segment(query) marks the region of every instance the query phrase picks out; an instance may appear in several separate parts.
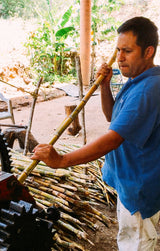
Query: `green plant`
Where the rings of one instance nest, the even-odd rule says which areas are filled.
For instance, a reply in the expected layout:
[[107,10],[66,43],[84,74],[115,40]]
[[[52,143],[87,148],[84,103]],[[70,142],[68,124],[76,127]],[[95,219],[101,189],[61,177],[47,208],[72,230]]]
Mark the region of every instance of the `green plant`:
[[[59,19],[53,18],[52,12],[48,9],[48,20],[43,22],[34,33],[31,33],[26,44],[25,45],[28,49],[29,54],[31,58],[31,65],[35,70],[38,75],[43,75],[45,81],[53,82],[55,75],[66,75],[70,73],[71,67],[68,63],[68,55],[71,49],[67,43],[67,38],[72,36],[75,31],[74,25],[67,25],[70,19],[72,12],[72,5]],[[46,4],[49,4],[48,0]]]
[[21,17],[26,18],[35,17],[35,13],[36,14],[33,8],[32,7],[34,3],[34,0],[0,0],[0,15],[2,18],[17,17]]
[[117,24],[115,21],[114,17],[111,16],[112,11],[113,11],[120,7],[121,3],[117,0],[108,0],[108,2],[104,1],[93,0],[92,7],[92,11],[91,36],[92,44],[91,63],[91,73],[90,80],[91,78],[91,83],[94,82],[95,62],[95,48],[97,44],[97,42],[106,39],[104,40],[109,40],[114,39],[114,38],[116,34]]
[[107,39],[108,41],[110,38],[110,36],[115,36],[115,32],[119,24],[115,22],[115,18],[111,15],[112,12],[120,8],[122,4],[122,1],[118,0],[108,0],[107,2],[105,1],[94,0],[93,2],[92,9],[92,30],[94,34],[93,39],[94,37],[93,41],[96,45],[96,41],[99,40]]
[[[74,0],[74,9],[72,5],[64,12],[63,12],[62,8],[56,7],[55,4],[53,9],[53,4],[52,0],[44,0],[43,5],[43,11],[36,2],[36,11],[38,16],[40,17],[41,23],[35,32],[30,35],[26,44],[31,60],[31,65],[35,71],[38,76],[43,75],[45,81],[52,82],[54,81],[56,75],[61,76],[66,76],[69,74],[75,74],[74,60],[72,60],[72,49],[78,50],[79,46],[80,10],[80,4],[79,0]],[[106,1],[94,0],[92,6],[92,29],[94,37],[93,42],[94,47],[98,40],[104,39],[110,39],[115,34],[116,26],[115,20],[111,16],[111,12],[116,9],[120,7],[120,1],[116,0],[108,0],[107,4]]]
[[23,0],[18,0],[17,2],[13,0],[1,0],[0,3],[1,4],[0,15],[5,18],[9,17],[10,16],[14,16],[16,12],[17,11],[21,8],[23,8]]

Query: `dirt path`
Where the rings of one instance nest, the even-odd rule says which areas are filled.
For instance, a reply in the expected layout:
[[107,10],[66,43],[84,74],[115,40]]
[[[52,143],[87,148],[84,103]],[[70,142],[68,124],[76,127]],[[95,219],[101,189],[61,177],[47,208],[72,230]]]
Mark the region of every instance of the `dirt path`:
[[[64,105],[79,104],[79,100],[73,97],[67,96],[56,98],[48,101],[36,103],[35,110],[31,129],[32,133],[38,142],[44,143],[48,143],[52,138],[56,129],[66,117]],[[105,119],[104,115],[102,114],[100,100],[100,96],[99,94],[95,96],[92,96],[88,102],[85,107],[85,116],[86,126],[87,142],[89,142],[102,134],[107,130],[109,123]],[[16,124],[28,125],[28,123],[31,107],[26,105],[25,107],[21,107],[14,109],[14,113]],[[61,136],[55,145],[59,145],[61,143],[65,144],[72,143],[79,144],[83,144],[82,132],[75,136],[68,135],[66,130]],[[78,114],[80,123],[82,126],[81,119],[81,114]],[[4,123],[12,123],[8,118]]]

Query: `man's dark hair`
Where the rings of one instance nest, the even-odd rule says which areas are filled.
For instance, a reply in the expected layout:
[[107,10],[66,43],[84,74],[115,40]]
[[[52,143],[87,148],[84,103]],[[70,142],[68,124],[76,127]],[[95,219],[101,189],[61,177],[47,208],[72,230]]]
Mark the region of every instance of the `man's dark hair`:
[[158,30],[156,26],[150,19],[143,17],[135,17],[133,18],[128,20],[121,25],[117,30],[118,34],[123,33],[130,31],[132,31],[135,36],[137,36],[137,45],[141,47],[142,51],[142,55],[144,55],[145,49],[149,46],[153,46],[155,50],[154,49],[154,53],[153,57],[155,55],[158,43]]

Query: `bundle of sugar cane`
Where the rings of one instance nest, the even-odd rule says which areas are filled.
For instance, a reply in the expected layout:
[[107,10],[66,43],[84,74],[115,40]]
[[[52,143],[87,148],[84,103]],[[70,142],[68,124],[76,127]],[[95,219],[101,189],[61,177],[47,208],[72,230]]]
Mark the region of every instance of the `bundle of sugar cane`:
[[[97,189],[100,193],[96,193],[95,189],[93,192],[93,196],[96,197],[97,200],[102,200],[100,199],[104,196],[106,199],[107,203],[113,206],[115,205],[116,191],[111,187],[106,184],[102,179],[101,167],[103,166],[104,161],[104,157],[103,157],[95,161],[88,163],[88,165],[75,166],[71,169],[79,173],[85,172],[85,174],[90,175],[95,178],[94,188],[95,188],[97,184]],[[62,145],[62,149],[59,149],[60,152],[65,153],[69,152],[80,147],[81,146],[75,145]],[[103,201],[104,200],[100,201],[103,202]],[[99,194],[99,196],[97,195]],[[93,189],[93,186],[92,187]]]
[[[52,169],[46,166],[44,163],[40,162],[28,177],[24,184],[28,187],[31,194],[35,199],[39,205],[46,209],[53,205],[59,209],[61,216],[57,222],[53,224],[54,229],[58,229],[54,239],[55,243],[53,245],[54,250],[86,250],[83,245],[84,241],[94,245],[90,240],[86,229],[89,228],[96,232],[97,226],[96,222],[100,221],[108,227],[115,222],[115,220],[103,214],[103,213],[96,209],[100,202],[106,205],[113,205],[116,199],[116,192],[103,183],[100,170],[100,165],[103,160],[98,161],[92,162],[85,165],[81,165],[64,169]],[[27,165],[31,162],[30,158],[12,150],[11,149],[12,171],[15,175],[20,175]],[[69,147],[63,146],[63,150],[58,149],[58,151],[65,152],[73,150],[70,145]]]

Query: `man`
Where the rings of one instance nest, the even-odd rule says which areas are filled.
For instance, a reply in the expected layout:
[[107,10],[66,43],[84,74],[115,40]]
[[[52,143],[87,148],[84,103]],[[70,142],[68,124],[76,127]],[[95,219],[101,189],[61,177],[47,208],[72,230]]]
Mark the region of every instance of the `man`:
[[106,133],[93,142],[84,146],[80,149],[63,155],[59,155],[52,146],[44,144],[36,147],[32,159],[36,159],[44,161],[47,165],[53,168],[62,168],[84,163],[94,160],[105,155],[105,162],[102,171],[104,181],[117,190],[118,196],[117,214],[119,225],[119,231],[117,239],[118,245],[120,251],[153,251],[157,240],[157,236],[155,227],[159,219],[160,201],[160,67],[154,65],[154,58],[158,43],[158,36],[157,27],[149,19],[142,17],[136,17],[127,21],[119,27],[118,32],[117,51],[117,60],[120,69],[123,75],[129,78],[127,82],[118,94],[114,102],[110,88],[110,81],[112,74],[112,69],[105,64],[99,70],[97,75],[101,74],[105,76],[100,86],[101,90],[102,109],[108,121],[111,121],[109,129]]

